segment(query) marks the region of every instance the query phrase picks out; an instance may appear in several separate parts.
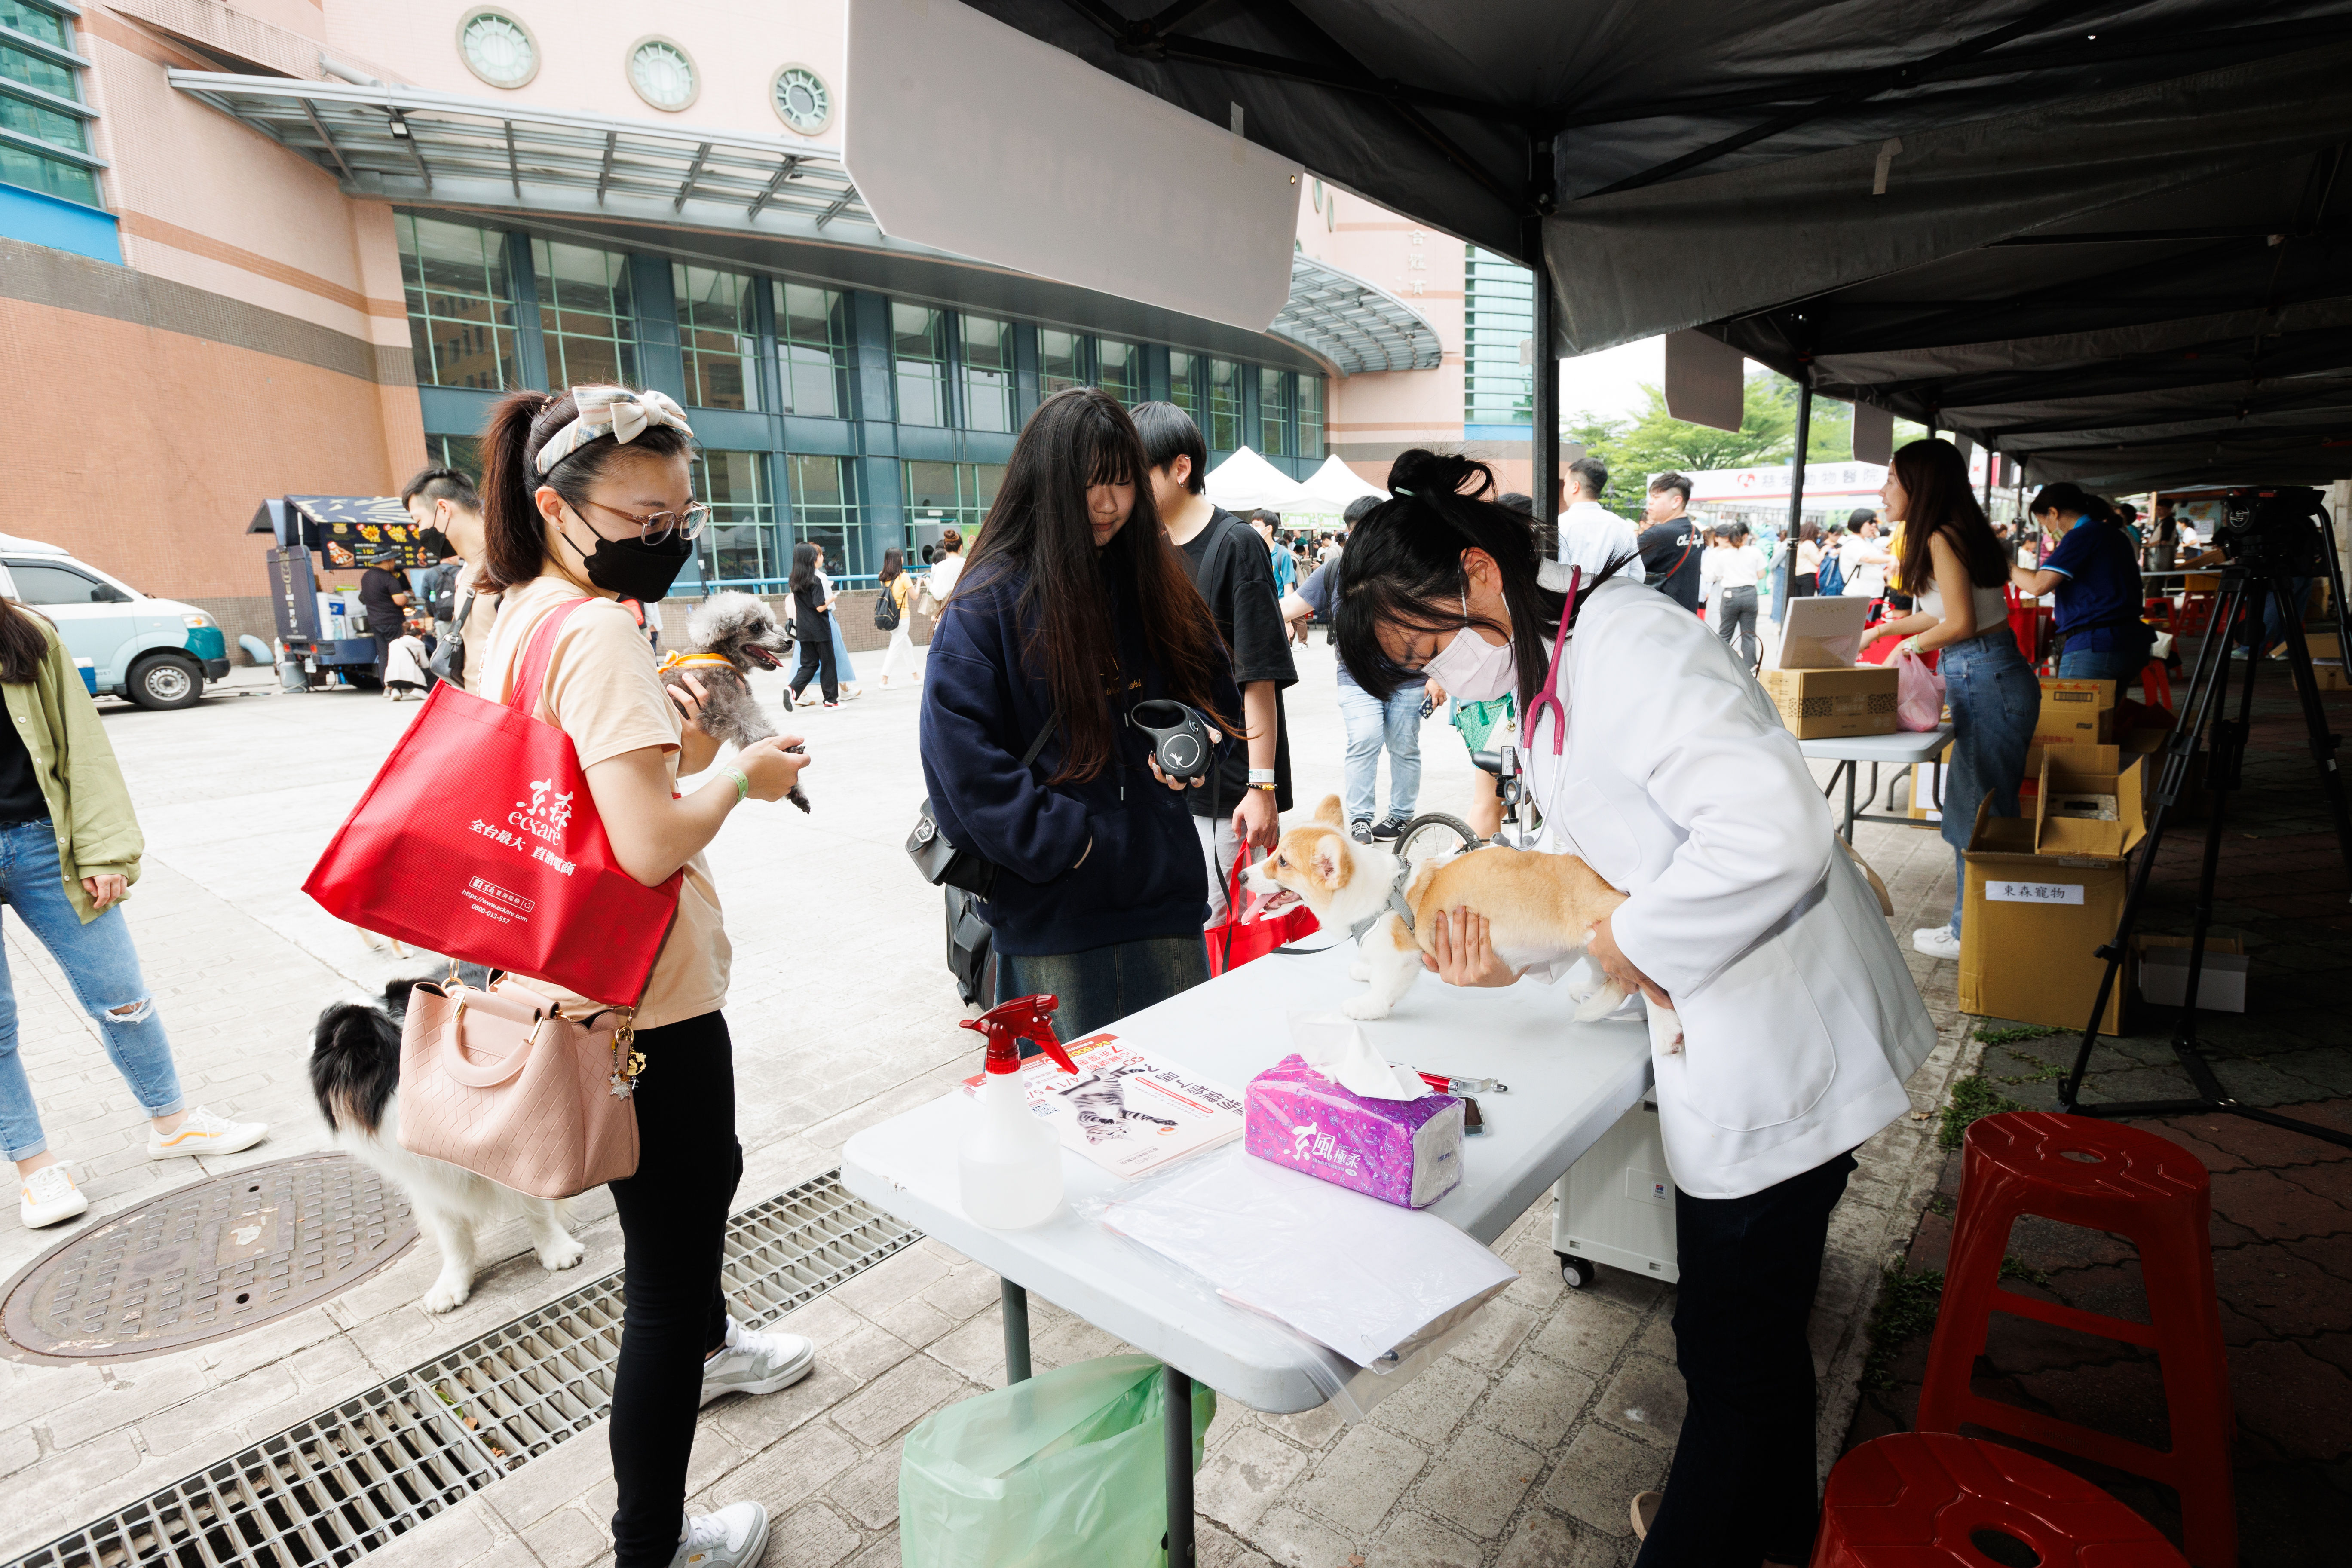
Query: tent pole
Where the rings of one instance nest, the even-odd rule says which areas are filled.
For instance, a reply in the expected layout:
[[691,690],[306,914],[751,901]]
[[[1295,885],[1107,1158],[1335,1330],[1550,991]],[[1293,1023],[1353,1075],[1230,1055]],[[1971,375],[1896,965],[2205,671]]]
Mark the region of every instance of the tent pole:
[[1806,455],[1809,445],[1813,393],[1808,377],[1801,377],[1795,424],[1790,496],[1787,534],[1780,552],[1774,618],[1777,622],[1784,613],[1792,588],[1797,542],[1801,526]]
[[[1556,300],[1543,243],[1541,217],[1538,215],[1524,223],[1525,246],[1533,275],[1531,453],[1530,493],[1534,499],[1539,558],[1549,560],[1557,556],[1559,500],[1559,373],[1554,354]],[[1538,142],[1543,157],[1549,158],[1549,144]]]

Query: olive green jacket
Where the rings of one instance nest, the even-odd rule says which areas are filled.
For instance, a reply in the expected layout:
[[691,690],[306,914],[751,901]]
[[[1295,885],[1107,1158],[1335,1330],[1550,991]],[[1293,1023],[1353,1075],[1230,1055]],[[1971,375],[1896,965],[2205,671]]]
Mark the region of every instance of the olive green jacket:
[[100,913],[81,884],[81,878],[120,874],[134,884],[140,878],[143,840],[120,767],[78,669],[53,626],[41,620],[48,648],[32,681],[0,683],[10,719],[29,754],[56,832],[64,889],[85,925]]

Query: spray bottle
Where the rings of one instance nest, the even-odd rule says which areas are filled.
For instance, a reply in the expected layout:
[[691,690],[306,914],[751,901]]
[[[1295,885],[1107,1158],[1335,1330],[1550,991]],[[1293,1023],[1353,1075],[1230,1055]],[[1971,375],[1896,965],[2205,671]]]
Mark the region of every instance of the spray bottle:
[[961,1020],[961,1026],[982,1034],[986,1040],[986,1073],[979,1097],[978,1116],[958,1147],[962,1209],[976,1223],[994,1229],[1020,1229],[1040,1224],[1058,1207],[1063,1192],[1060,1142],[1053,1127],[1029,1110],[1019,1053],[1019,1040],[1033,1039],[1064,1072],[1077,1071],[1054,1032],[1050,1019],[1058,1003],[1055,996],[1037,994],[1004,1002],[979,1017]]

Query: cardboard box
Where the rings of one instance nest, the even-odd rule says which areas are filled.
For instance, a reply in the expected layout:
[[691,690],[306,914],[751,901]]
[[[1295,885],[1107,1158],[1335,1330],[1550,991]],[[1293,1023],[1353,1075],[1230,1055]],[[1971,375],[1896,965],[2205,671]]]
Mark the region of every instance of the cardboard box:
[[1897,672],[1894,668],[1866,665],[1834,668],[1772,669],[1762,672],[1762,684],[1787,728],[1801,740],[1891,733],[1897,730]]
[[[2177,1008],[2184,1003],[2191,937],[2138,932],[2132,940],[2136,989],[2145,1002]],[[2204,962],[2199,979],[2199,1011],[2245,1013],[2249,961],[2241,938],[2209,931]]]
[[[2045,753],[2032,814],[2006,819],[1990,816],[1990,800],[1980,807],[1968,851],[1958,994],[1962,1012],[2076,1029],[2088,1020],[2106,965],[2095,950],[2112,941],[2127,891],[2131,856],[2146,833],[2143,771],[2137,759],[2121,768],[2096,771],[2067,767],[2063,749]],[[2120,1029],[2125,985],[2112,990],[2099,1023],[2105,1032]]]
[[2115,713],[2117,699],[2117,681],[2042,677],[2041,706],[2033,738],[2036,746],[2082,745],[2103,746],[2115,744]]

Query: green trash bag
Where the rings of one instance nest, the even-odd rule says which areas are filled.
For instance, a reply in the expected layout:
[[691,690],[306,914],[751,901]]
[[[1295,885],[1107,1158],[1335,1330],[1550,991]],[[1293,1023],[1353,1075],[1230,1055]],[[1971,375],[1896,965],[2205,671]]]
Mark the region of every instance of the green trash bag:
[[[1082,1362],[951,1405],[919,1424],[904,1443],[899,1487],[900,1554],[903,1568],[1158,1568],[1167,1561],[1162,1543],[1166,1529],[1162,1363],[1146,1355],[1129,1354]],[[1193,1466],[1200,1468],[1204,1434],[1216,1410],[1213,1391],[1195,1383],[1192,1405]]]

